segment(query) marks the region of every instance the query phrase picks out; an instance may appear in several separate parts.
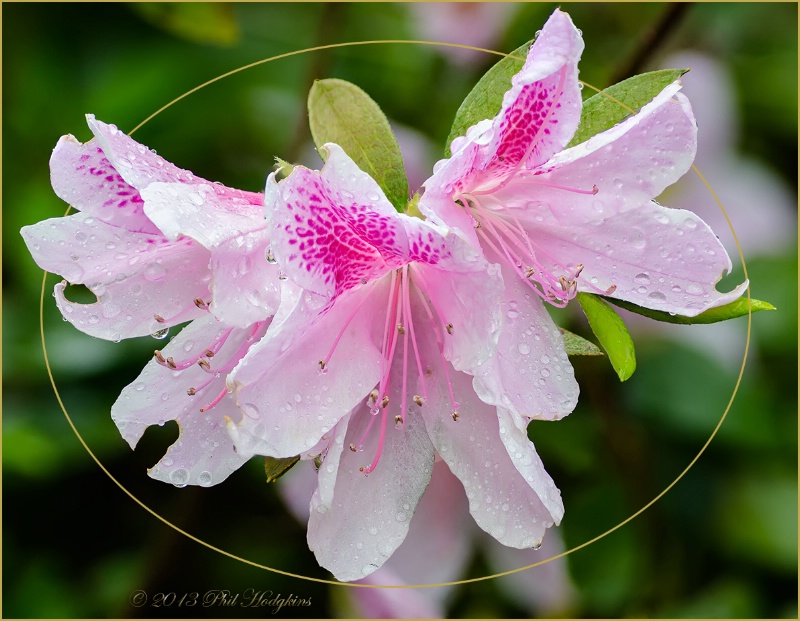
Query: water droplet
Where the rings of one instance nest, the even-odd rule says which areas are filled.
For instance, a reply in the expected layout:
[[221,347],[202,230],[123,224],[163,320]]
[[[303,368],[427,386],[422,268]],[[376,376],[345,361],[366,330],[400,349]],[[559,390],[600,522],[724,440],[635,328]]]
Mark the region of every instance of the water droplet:
[[645,285],[650,284],[650,278],[648,274],[643,272],[638,274],[634,277],[634,282],[641,285]]
[[268,248],[266,252],[266,261],[270,264],[276,264],[277,262],[271,250],[271,248]]
[[510,319],[514,319],[518,317],[519,315],[518,311],[514,310],[515,309],[510,309],[507,313],[507,317]]
[[241,408],[245,415],[252,419],[258,419],[260,415],[260,410],[255,404],[251,403],[243,403]]
[[649,293],[648,298],[661,302],[666,301],[666,296],[662,293],[658,291],[654,291],[654,292]]
[[525,343],[520,343],[518,346],[518,351],[523,355],[527,355],[530,353],[531,349],[529,345]]
[[211,486],[213,477],[211,472],[207,471],[202,471],[198,476],[198,483],[202,486]]
[[317,512],[321,514],[325,514],[327,512],[328,508],[326,505],[321,504],[316,508]]
[[616,177],[613,181],[614,186],[619,189],[623,187],[623,183],[621,179],[617,178]]
[[189,476],[189,472],[185,468],[180,468],[175,470],[170,473],[170,479],[173,484],[177,487],[185,487],[187,484]]
[[369,533],[372,535],[377,535],[378,531],[379,530],[375,527],[373,526],[369,528]]
[[151,337],[158,340],[162,340],[167,337],[167,336],[169,332],[169,328],[165,328],[156,331],[151,334]]
[[196,205],[200,206],[204,204],[204,198],[200,194],[193,192],[192,192],[188,194],[188,198]]
[[398,512],[395,516],[396,521],[401,522],[405,522],[408,518],[407,519],[407,514],[404,512]]
[[164,267],[156,263],[150,263],[143,271],[143,277],[149,281],[155,282],[163,280],[166,276],[167,272]]
[[547,369],[542,369],[540,372],[541,376],[546,378],[550,376],[550,371]]
[[703,294],[704,292],[703,288],[699,284],[693,283],[686,287],[686,292],[690,295],[698,296]]
[[670,288],[673,292],[677,293],[681,292],[682,288],[678,285],[674,285]]

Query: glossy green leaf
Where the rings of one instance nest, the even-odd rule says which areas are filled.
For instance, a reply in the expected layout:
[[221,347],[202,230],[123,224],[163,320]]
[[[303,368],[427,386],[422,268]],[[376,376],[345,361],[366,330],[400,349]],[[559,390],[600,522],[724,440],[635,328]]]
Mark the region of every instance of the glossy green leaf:
[[631,377],[635,370],[636,364],[635,352],[633,342],[624,323],[617,313],[603,300],[595,295],[584,293],[578,293],[577,297],[580,304],[593,332],[597,337],[601,346],[608,356],[610,361],[620,380],[624,381]]
[[566,351],[569,356],[600,356],[604,355],[602,350],[598,346],[578,335],[561,328],[559,328],[563,338]]
[[595,135],[612,127],[634,112],[638,111],[666,87],[686,73],[689,69],[669,69],[639,74],[607,88],[584,101],[579,125],[568,147],[582,143]]
[[518,48],[502,59],[486,72],[462,102],[457,112],[449,135],[446,142],[445,157],[450,157],[450,146],[453,140],[460,136],[465,136],[468,128],[483,120],[492,118],[500,111],[504,94],[511,88],[511,78],[520,71],[533,41],[529,41]]
[[348,82],[337,79],[316,80],[308,95],[308,108],[311,133],[318,150],[323,159],[327,156],[321,146],[329,142],[337,143],[357,165],[380,185],[389,200],[399,212],[403,212],[409,197],[408,184],[401,152],[387,120],[380,108],[363,90]]
[[[710,324],[748,315],[748,298],[743,297],[731,303],[705,311],[696,316],[692,317],[671,314],[666,312],[656,311],[644,308],[629,302],[608,298],[603,298],[621,308],[650,318],[659,321],[677,324]],[[777,310],[772,304],[751,298],[749,302],[752,313],[767,310]]]
[[299,455],[291,458],[278,458],[264,457],[266,480],[267,483],[272,483],[276,481],[289,471],[300,459]]

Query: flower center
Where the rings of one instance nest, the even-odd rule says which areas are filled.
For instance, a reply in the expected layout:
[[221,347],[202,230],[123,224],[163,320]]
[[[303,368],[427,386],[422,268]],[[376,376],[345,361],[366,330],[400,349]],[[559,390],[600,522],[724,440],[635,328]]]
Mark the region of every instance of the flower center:
[[[374,471],[380,459],[385,443],[388,418],[393,416],[396,429],[402,429],[406,416],[414,410],[409,405],[409,397],[420,409],[428,400],[427,381],[433,374],[433,368],[423,365],[417,337],[418,330],[433,330],[451,405],[451,416],[456,421],[459,417],[459,405],[454,396],[447,362],[444,356],[445,336],[453,334],[455,328],[446,318],[432,296],[428,294],[429,288],[420,270],[409,264],[390,273],[389,293],[386,306],[381,349],[381,377],[378,384],[367,397],[366,404],[370,409],[371,417],[359,440],[348,447],[354,452],[362,450],[364,442],[376,421],[380,419],[378,446],[372,462],[359,470],[367,475]],[[318,363],[321,373],[325,373],[341,338],[350,323],[372,293],[372,290],[361,301],[351,313],[335,340],[326,358]],[[395,373],[395,381],[400,380],[400,402],[398,411],[390,396],[392,369],[396,362],[401,366],[400,378]],[[421,394],[409,395],[409,379],[416,369]],[[413,362],[409,362],[410,354],[413,349]],[[399,355],[398,348],[402,348],[402,356]],[[412,312],[412,306],[419,310]]]

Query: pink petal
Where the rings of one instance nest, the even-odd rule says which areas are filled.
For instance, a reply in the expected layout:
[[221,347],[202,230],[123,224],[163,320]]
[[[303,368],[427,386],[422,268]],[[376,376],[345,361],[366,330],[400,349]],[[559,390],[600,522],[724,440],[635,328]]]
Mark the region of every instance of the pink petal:
[[174,240],[183,235],[194,239],[206,248],[213,249],[224,241],[265,227],[262,195],[229,188],[219,184],[196,180],[196,183],[151,183],[140,192],[145,202],[144,211],[167,237]]
[[157,233],[158,229],[146,216],[143,211],[143,203],[136,189],[124,181],[98,145],[97,141],[91,141],[83,145],[70,135],[61,138],[55,148],[50,160],[51,181],[55,193],[74,208],[109,223],[131,231],[150,233]]
[[404,228],[395,211],[373,179],[359,169],[337,145],[327,144],[329,156],[320,173],[299,167],[286,179],[267,191],[266,199],[276,199],[266,206],[271,223],[272,251],[289,278],[305,289],[330,298],[365,281],[373,280],[393,267],[400,267],[408,247]]
[[504,265],[502,269],[505,286],[503,297],[502,312],[505,322],[501,332],[495,355],[475,371],[474,385],[482,400],[488,404],[513,410],[529,419],[557,420],[571,413],[577,403],[579,388],[565,350],[562,336],[539,297],[533,294],[509,268]]
[[224,241],[214,249],[210,262],[212,275],[210,287],[213,299],[209,309],[215,317],[228,325],[246,327],[258,321],[262,321],[274,314],[280,301],[280,291],[279,270],[276,265],[271,265],[266,259],[270,244],[266,227]]
[[421,410],[432,443],[450,469],[464,485],[470,505],[470,512],[478,525],[503,544],[518,548],[533,547],[540,543],[547,528],[560,520],[563,510],[559,492],[543,467],[524,431],[519,430],[505,411],[487,405],[478,399],[472,388],[469,376],[461,373],[451,373],[454,394],[459,404],[459,418],[455,422],[450,415],[449,401],[443,380],[434,372],[428,384],[429,400]]
[[142,189],[155,182],[178,182],[182,183],[204,181],[196,177],[190,172],[177,167],[117,129],[114,125],[109,125],[98,120],[90,114],[85,116],[88,124],[105,156],[123,179],[127,183],[138,190]]
[[[521,210],[520,216],[531,222],[560,223],[564,225],[581,224],[630,210],[657,196],[667,187],[675,182],[690,169],[697,146],[697,127],[688,101],[678,91],[681,85],[677,82],[666,88],[636,115],[581,144],[557,154],[539,171],[522,171],[503,188],[494,193],[493,198],[502,208]],[[595,186],[598,194],[591,193]]]
[[[479,532],[469,515],[468,504],[462,485],[450,471],[444,461],[436,459],[431,480],[414,514],[407,537],[387,562],[378,570],[362,581],[371,584],[387,585],[406,584],[438,584],[457,580],[464,575],[474,539]],[[443,600],[450,591],[449,587],[418,591],[428,595],[428,600],[441,606]],[[391,592],[393,589],[380,589],[379,593]],[[433,564],[431,558],[437,559]]]
[[580,290],[592,292],[603,291],[615,286],[612,296],[652,309],[688,316],[694,316],[709,308],[729,303],[740,297],[747,286],[746,282],[729,293],[720,293],[714,286],[732,266],[729,256],[709,227],[692,212],[666,208],[650,201],[637,209],[602,220],[568,228],[540,225],[535,232],[534,245],[553,266],[553,261],[568,267],[582,262],[584,269],[578,282]]
[[[107,224],[81,212],[69,217],[48,220],[23,228],[21,232],[37,264],[47,271],[60,274],[73,283],[85,284],[98,298],[97,303],[87,304],[72,303],[64,297],[64,284],[56,285],[56,301],[65,318],[82,331],[93,336],[112,340],[145,335],[190,320],[204,313],[194,305],[193,299],[208,295],[208,251],[189,240],[170,242],[159,236],[129,231]],[[159,315],[165,321],[157,322],[154,315]]]
[[[451,334],[446,335],[444,353],[455,369],[470,372],[492,355],[503,322],[496,301],[502,296],[503,282],[496,267],[486,263],[482,256],[473,253],[471,261],[457,264],[453,261],[449,262],[454,269],[440,269],[436,266],[420,264],[413,265],[410,272],[412,281],[422,288],[435,306],[443,313],[442,321],[455,327]],[[466,247],[466,243],[452,235],[450,236]],[[420,313],[424,325],[430,325]]]
[[[338,433],[320,469],[327,476],[320,476],[318,490],[312,498],[308,537],[309,546],[314,552],[319,563],[344,582],[363,578],[378,569],[402,542],[409,530],[409,522],[430,480],[433,468],[434,454],[422,420],[418,417],[409,417],[401,430],[391,425],[387,429],[380,464],[368,477],[358,470],[368,465],[377,448],[378,433],[369,433],[363,444],[363,452],[353,452],[345,447],[358,442],[371,417],[369,408],[364,402],[355,409],[350,419],[345,438]],[[327,462],[332,457],[338,462],[334,465]],[[329,465],[334,472],[328,472]]]
[[[533,617],[558,617],[567,616],[575,601],[576,593],[569,576],[566,557],[562,557],[539,566],[502,577],[497,580],[497,586]],[[520,550],[501,545],[487,538],[485,550],[491,573],[500,573],[534,564],[563,553],[565,549],[559,529],[551,528],[540,550]]]
[[531,48],[524,66],[512,79],[512,88],[505,94],[501,111],[494,119],[492,140],[482,151],[479,162],[480,178],[482,182],[490,181],[512,171],[520,165],[529,168],[542,164],[559,151],[569,142],[577,127],[581,111],[581,97],[578,80],[577,64],[584,47],[581,36],[566,13],[556,9],[545,25]]
[[[266,337],[252,349],[232,375],[231,383],[235,388],[237,401],[248,415],[234,431],[237,448],[242,455],[258,454],[279,457],[288,457],[300,454],[313,446],[377,384],[380,374],[380,352],[374,343],[383,327],[383,319],[378,320],[376,315],[384,313],[385,295],[370,292],[375,284],[341,297],[337,303],[312,324],[319,310],[308,309],[306,300],[301,297],[296,308],[285,317],[276,317]],[[320,361],[325,360],[340,334],[341,338],[328,362],[325,373],[321,373]],[[378,304],[365,303],[348,323],[365,294]]]
[[[441,588],[415,589],[357,588],[349,590],[349,595],[355,606],[357,615],[365,619],[441,619],[445,617],[445,608],[439,595],[446,589]],[[385,564],[377,571],[359,582],[364,584],[385,585],[401,585],[405,583]],[[437,564],[430,562],[430,558],[426,557],[425,565],[432,566]],[[451,553],[447,550],[444,559]],[[428,551],[419,550],[423,553]]]
[[[242,416],[231,395],[226,395],[215,407],[207,407],[226,388],[224,368],[235,362],[251,331],[234,329],[214,357],[209,358],[212,370],[223,370],[218,377],[194,364],[183,370],[173,371],[151,360],[136,380],[126,387],[112,407],[112,417],[123,437],[134,448],[149,425],[163,425],[166,420],[177,420],[180,428],[180,436],[150,473],[151,477],[182,487],[186,485],[211,485],[221,482],[244,463],[245,459],[234,451],[233,444],[225,428],[225,419],[240,420]],[[200,355],[228,330],[212,317],[207,316],[189,323],[161,352],[164,358],[171,358],[177,363]],[[196,394],[190,396],[187,392],[191,388],[196,388]],[[209,408],[201,413],[200,408]]]

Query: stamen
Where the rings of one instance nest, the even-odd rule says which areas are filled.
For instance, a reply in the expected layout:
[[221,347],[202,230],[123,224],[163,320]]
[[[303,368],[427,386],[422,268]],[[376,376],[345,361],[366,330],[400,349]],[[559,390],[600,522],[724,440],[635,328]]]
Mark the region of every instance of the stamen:
[[382,400],[381,407],[384,409],[388,407],[389,401],[390,401],[388,396],[384,396]]
[[167,358],[166,362],[169,367],[170,368],[174,370],[178,368],[172,357],[168,357],[170,358]]
[[413,395],[413,400],[418,406],[422,407],[424,403],[424,401],[422,397],[418,395]]
[[166,360],[159,349],[154,351],[154,356],[159,364],[164,365],[166,364]]
[[452,335],[453,333],[454,328],[452,323],[447,323],[445,327],[447,331],[448,334]]
[[156,322],[161,323],[165,323],[166,320],[161,316],[158,314],[154,314],[154,318]]
[[194,299],[194,303],[197,308],[202,309],[204,310],[208,308],[208,303],[203,300],[203,299],[198,297]]
[[200,412],[204,412],[209,410],[216,406],[225,396],[228,392],[227,386],[222,389],[222,390],[214,399],[214,400],[207,405],[202,408],[200,408]]
[[198,364],[203,370],[207,372],[211,372],[211,366],[209,362],[204,358],[201,358],[198,360]]
[[374,288],[364,295],[361,301],[357,304],[355,308],[344,323],[344,324],[333,343],[325,359],[319,361],[320,369],[320,373],[326,373],[328,364],[338,344],[352,320],[367,300],[374,289]]
[[197,393],[196,389],[192,387],[190,387],[187,391],[187,395],[191,396],[195,396]]
[[398,324],[397,327],[398,332],[402,335],[403,335],[407,332],[402,324]]
[[382,418],[381,428],[377,451],[372,463],[366,468],[359,468],[360,472],[363,472],[366,476],[373,472],[378,463],[381,456],[385,441],[386,423],[386,418],[387,418],[385,410],[381,418]]
[[369,397],[369,401],[370,405],[374,405],[377,401],[379,395],[378,394],[378,389],[374,389],[370,392]]
[[454,410],[451,414],[451,416],[454,421],[458,421],[460,416],[459,412],[456,410]]
[[210,349],[206,349],[205,352],[204,351],[206,357],[211,358],[217,353]]
[[357,449],[355,444],[351,443],[349,446],[349,449],[353,452],[357,452]]
[[[403,291],[403,311],[406,316],[414,352],[423,395],[427,398],[427,393],[425,379],[425,375],[422,368],[418,347],[415,335],[412,315],[410,311],[410,299],[408,282]],[[406,391],[404,389],[403,394],[405,395]]]

